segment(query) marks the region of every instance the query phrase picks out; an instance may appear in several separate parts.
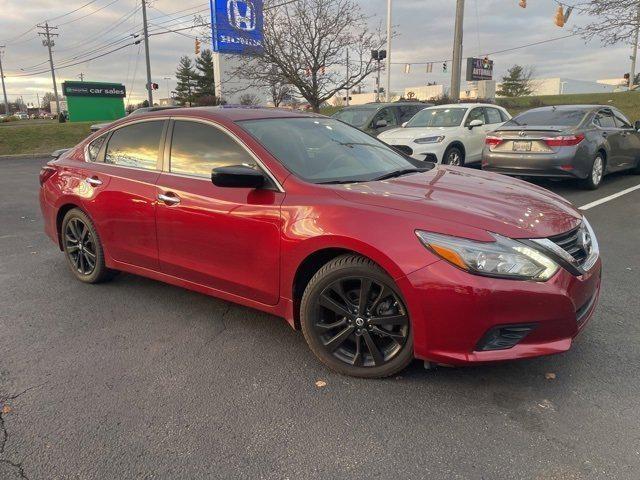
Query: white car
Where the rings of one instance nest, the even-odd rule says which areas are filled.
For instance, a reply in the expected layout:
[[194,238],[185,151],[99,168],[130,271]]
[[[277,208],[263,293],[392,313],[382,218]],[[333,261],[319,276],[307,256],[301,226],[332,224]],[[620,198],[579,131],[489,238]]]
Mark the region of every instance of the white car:
[[480,162],[486,135],[499,127],[512,117],[504,108],[492,104],[467,103],[435,106],[424,109],[419,112],[400,128],[385,131],[378,136],[380,140],[400,150],[416,159],[459,166]]

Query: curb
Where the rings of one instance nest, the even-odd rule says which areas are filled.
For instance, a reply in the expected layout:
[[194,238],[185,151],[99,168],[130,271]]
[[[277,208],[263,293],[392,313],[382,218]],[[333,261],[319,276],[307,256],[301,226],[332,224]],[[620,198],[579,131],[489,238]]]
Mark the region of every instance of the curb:
[[29,154],[25,154],[5,155],[0,155],[0,160],[19,159],[29,159],[42,158],[49,157],[50,153],[33,153]]

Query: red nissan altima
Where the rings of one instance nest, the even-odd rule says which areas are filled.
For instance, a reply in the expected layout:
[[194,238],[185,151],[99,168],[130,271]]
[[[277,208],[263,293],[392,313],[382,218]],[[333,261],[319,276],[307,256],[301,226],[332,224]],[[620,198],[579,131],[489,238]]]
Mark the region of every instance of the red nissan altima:
[[162,111],[119,121],[96,133],[42,169],[40,199],[46,232],[64,253],[72,274],[80,281],[97,284],[122,271],[149,277],[285,317],[292,327],[301,329],[309,346],[321,361],[338,372],[361,377],[384,377],[400,371],[415,357],[433,363],[459,365],[538,356],[566,351],[594,311],[600,288],[601,266],[597,241],[589,222],[568,202],[544,189],[497,174],[415,161],[355,128],[323,116],[264,109],[194,108]]

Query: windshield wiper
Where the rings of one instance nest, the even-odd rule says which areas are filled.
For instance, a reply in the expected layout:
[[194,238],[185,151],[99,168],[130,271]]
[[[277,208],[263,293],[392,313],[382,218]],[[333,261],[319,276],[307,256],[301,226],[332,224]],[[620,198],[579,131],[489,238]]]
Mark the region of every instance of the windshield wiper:
[[363,142],[339,142],[334,140],[336,143],[342,146],[346,146],[350,147],[355,146],[368,146],[374,148],[385,148],[384,146]]
[[317,184],[343,184],[360,183],[366,181],[364,180],[359,180],[350,179],[346,180],[334,180],[322,182],[317,182]]
[[390,172],[379,177],[373,179],[372,181],[378,181],[397,177],[412,173],[416,173],[428,171],[428,168],[406,168],[408,169],[403,169]]

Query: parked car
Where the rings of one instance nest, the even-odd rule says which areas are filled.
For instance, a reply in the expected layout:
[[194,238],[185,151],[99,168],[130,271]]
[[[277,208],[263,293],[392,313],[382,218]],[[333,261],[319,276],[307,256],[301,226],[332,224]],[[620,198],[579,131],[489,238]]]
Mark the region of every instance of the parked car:
[[22,112],[18,112],[14,114],[14,117],[20,120],[25,120],[29,119],[29,115],[26,113]]
[[384,377],[400,371],[415,357],[431,362],[460,365],[538,356],[566,351],[594,311],[600,287],[601,264],[596,236],[585,217],[561,197],[524,181],[480,171],[420,162],[401,154],[380,141],[340,121],[318,115],[271,109],[230,109],[200,108],[153,112],[143,117],[128,117],[95,134],[44,167],[40,175],[40,201],[46,232],[64,253],[72,274],[80,281],[93,284],[110,279],[118,270],[142,275],[284,317],[294,328],[301,328],[312,351],[330,367],[344,374],[366,377]]
[[487,138],[484,152],[483,169],[510,175],[534,177],[578,178],[585,189],[597,189],[607,173],[629,169],[640,175],[640,143],[639,122],[634,126],[620,111],[613,107],[597,105],[566,105],[532,109],[516,116]]
[[411,119],[418,112],[425,107],[433,105],[415,101],[413,102],[371,103],[361,105],[345,107],[332,115],[332,117],[344,122],[370,134],[376,136],[385,131],[399,126]]
[[[174,106],[155,106],[153,107],[142,107],[132,111],[128,116],[137,116],[145,113],[165,110],[167,109],[178,108]],[[112,124],[112,122],[104,122],[106,123],[95,124],[90,127],[91,132],[95,132]]]
[[452,104],[430,107],[422,110],[400,128],[386,131],[379,136],[381,140],[418,160],[461,166],[480,162],[486,134],[498,127],[511,117],[505,109],[495,105],[476,103]]

